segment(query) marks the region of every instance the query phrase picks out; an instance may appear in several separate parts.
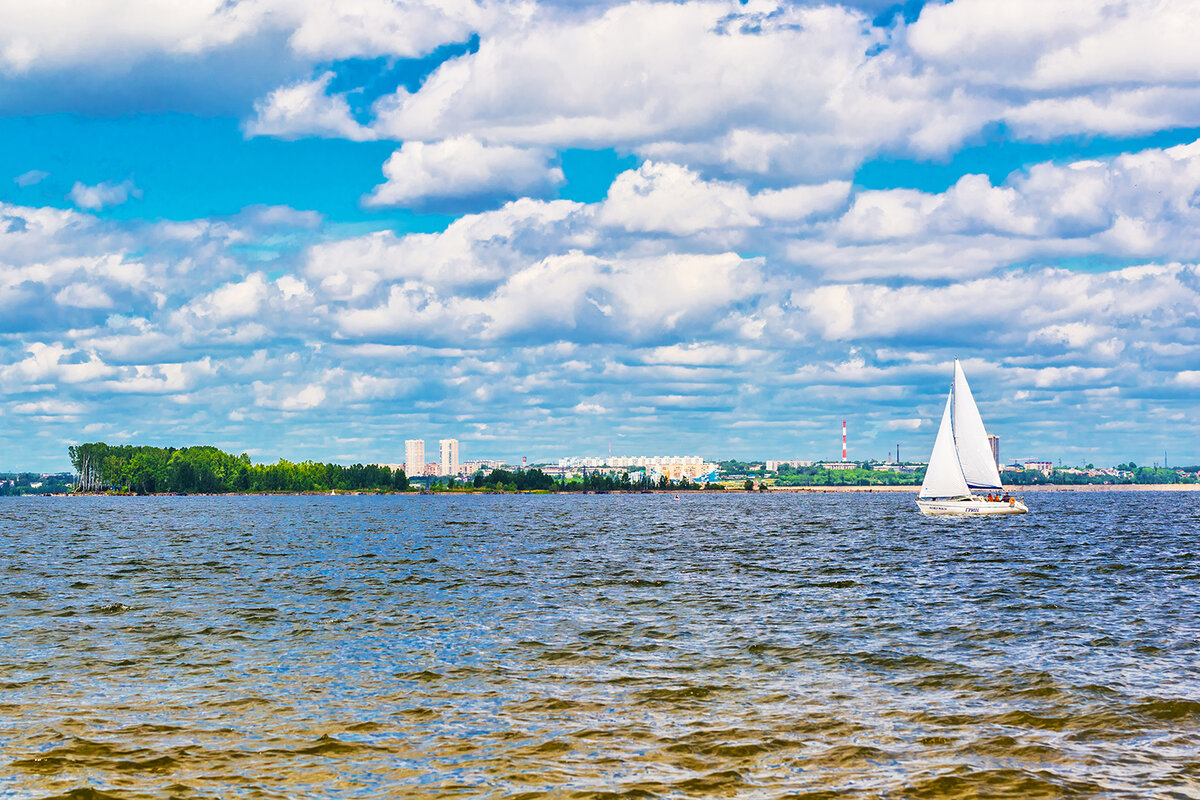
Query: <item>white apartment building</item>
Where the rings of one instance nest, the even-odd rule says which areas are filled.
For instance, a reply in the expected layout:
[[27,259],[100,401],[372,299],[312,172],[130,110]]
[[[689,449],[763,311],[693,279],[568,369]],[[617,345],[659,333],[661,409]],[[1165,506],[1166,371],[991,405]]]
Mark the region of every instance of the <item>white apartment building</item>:
[[497,459],[477,459],[459,463],[459,474],[463,476],[471,476],[478,472],[482,471],[486,474],[495,469],[506,468],[505,462]]
[[440,475],[445,476],[457,476],[459,473],[459,443],[457,439],[443,439],[439,441],[440,447]]
[[695,465],[702,465],[706,462],[698,456],[610,456],[608,457],[575,457],[560,459],[559,466],[597,467],[646,467],[651,468],[672,466]]
[[768,471],[778,471],[781,466],[788,465],[794,468],[809,467],[813,466],[815,462],[811,460],[802,460],[795,459],[791,460],[767,460],[765,463],[765,469]]
[[574,457],[559,459],[558,467],[604,471],[609,471],[616,468],[626,471],[641,469],[652,475],[666,475],[669,480],[676,481],[683,477],[693,480],[709,475],[718,469],[716,464],[706,462],[698,456],[611,456],[607,457]]
[[425,445],[424,440],[419,439],[417,440],[406,440],[405,445],[406,449],[405,470],[406,475],[410,477],[418,477],[424,475],[425,461]]

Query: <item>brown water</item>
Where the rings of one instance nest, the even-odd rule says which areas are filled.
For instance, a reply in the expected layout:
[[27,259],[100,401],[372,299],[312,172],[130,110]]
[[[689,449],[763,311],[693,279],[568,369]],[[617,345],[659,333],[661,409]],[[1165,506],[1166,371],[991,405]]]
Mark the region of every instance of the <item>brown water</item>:
[[917,515],[910,495],[748,496],[129,498],[0,499],[0,786],[0,798],[865,797],[1200,797],[1200,496],[1189,494],[1060,494],[1031,496],[1032,515],[1001,519],[937,520]]

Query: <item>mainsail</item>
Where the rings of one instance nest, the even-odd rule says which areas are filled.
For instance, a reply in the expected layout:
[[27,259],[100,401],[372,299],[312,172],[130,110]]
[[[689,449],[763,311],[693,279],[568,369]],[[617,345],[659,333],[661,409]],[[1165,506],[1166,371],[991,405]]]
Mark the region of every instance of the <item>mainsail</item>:
[[919,496],[923,498],[948,498],[969,496],[971,489],[1000,490],[1001,486],[999,475],[982,420],[961,367],[956,358],[953,382]]

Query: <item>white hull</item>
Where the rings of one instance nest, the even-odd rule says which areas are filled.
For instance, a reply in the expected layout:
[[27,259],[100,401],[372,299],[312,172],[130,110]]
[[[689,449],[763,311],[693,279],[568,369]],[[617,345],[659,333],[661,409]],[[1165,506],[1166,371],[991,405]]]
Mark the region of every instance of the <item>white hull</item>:
[[987,515],[1020,514],[1029,512],[1027,506],[1019,500],[1003,501],[989,501],[979,498],[970,499],[936,500],[917,499],[917,504],[922,513],[930,515]]

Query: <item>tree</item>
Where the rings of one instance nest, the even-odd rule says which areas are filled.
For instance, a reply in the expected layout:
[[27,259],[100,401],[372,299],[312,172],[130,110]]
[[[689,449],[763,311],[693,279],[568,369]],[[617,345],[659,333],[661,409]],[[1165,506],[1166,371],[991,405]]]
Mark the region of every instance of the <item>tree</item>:
[[751,479],[746,479],[743,486],[744,490],[748,492],[753,491],[754,487],[754,481]]

